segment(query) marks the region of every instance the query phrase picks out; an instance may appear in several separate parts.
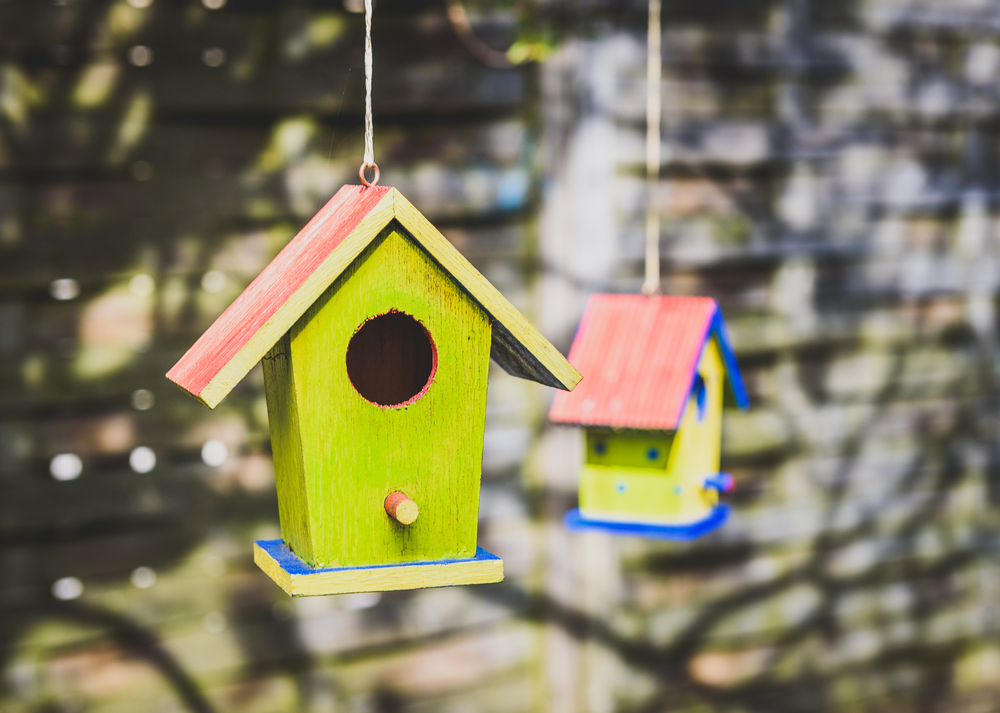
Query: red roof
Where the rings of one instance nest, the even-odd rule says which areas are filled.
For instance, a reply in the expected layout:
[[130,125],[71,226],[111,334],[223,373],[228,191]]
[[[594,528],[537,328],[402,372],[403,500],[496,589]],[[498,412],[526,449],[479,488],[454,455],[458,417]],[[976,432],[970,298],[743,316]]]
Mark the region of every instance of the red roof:
[[224,366],[232,360],[251,337],[261,329],[302,285],[305,281],[391,189],[377,186],[364,190],[360,185],[341,190],[318,212],[298,234],[211,326],[166,376],[193,394],[200,394]]
[[694,381],[695,373],[704,346],[710,336],[717,336],[737,402],[742,407],[746,405],[746,394],[728,342],[717,303],[711,298],[604,294],[591,296],[567,358],[585,377],[572,393],[558,393],[549,415],[552,422],[631,429],[673,430],[678,427]]

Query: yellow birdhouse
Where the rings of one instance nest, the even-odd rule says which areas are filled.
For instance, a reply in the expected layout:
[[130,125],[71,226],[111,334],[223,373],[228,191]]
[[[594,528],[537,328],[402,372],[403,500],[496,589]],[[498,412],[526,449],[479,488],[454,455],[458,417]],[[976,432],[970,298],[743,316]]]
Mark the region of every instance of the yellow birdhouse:
[[579,487],[579,508],[566,513],[566,525],[571,529],[599,529],[614,533],[683,540],[696,538],[721,526],[728,516],[728,506],[719,502],[719,494],[733,488],[732,476],[719,472],[724,385],[727,379],[738,407],[747,408],[748,400],[717,303],[709,298],[629,295],[597,295],[590,297],[568,358],[586,377],[578,389],[557,395],[549,416],[552,422],[584,426],[585,452]]
[[290,595],[311,595],[492,582],[503,579],[502,561],[476,545],[489,357],[513,375],[563,389],[573,389],[581,376],[395,188],[345,186],[293,239],[167,374],[170,379],[213,409],[258,361],[262,361],[275,468],[282,539],[257,542],[254,560]]

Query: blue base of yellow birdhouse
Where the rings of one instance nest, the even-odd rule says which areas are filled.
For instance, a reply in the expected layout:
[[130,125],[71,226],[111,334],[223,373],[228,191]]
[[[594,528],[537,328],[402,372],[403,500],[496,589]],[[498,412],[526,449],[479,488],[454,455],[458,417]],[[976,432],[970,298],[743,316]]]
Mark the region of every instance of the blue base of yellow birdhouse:
[[564,520],[567,529],[576,532],[596,530],[618,535],[643,537],[653,539],[684,541],[693,540],[712,532],[722,526],[728,518],[730,510],[727,504],[720,504],[714,508],[708,516],[701,520],[680,525],[603,520],[588,518],[577,508],[566,513]]
[[500,582],[503,578],[503,561],[479,546],[475,557],[466,559],[428,561],[383,565],[330,568],[312,568],[301,559],[281,539],[256,541],[254,548],[254,562],[290,596],[311,596],[477,584]]

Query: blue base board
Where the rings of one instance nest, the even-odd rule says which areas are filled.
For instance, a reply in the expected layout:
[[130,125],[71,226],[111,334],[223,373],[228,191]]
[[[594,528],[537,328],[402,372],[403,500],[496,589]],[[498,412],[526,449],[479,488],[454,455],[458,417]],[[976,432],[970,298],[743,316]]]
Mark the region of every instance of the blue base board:
[[583,516],[578,508],[568,511],[563,519],[569,531],[578,532],[595,530],[617,535],[680,541],[690,541],[710,533],[722,526],[728,518],[731,508],[725,504],[720,504],[705,518],[696,522],[679,525],[658,524],[591,519]]
[[477,547],[477,553],[473,558],[449,560],[419,561],[396,564],[370,565],[343,567],[312,568],[287,546],[281,538],[272,540],[258,540],[255,544],[272,557],[285,573],[293,576],[326,573],[336,573],[357,570],[396,569],[403,567],[421,567],[461,563],[500,561],[500,558],[481,547]]

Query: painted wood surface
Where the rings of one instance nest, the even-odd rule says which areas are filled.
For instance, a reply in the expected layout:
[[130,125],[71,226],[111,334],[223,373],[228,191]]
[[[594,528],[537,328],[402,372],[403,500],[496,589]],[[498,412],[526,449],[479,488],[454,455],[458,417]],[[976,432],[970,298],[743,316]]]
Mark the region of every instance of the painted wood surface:
[[689,396],[674,442],[667,468],[669,473],[674,474],[683,479],[687,485],[701,484],[705,477],[719,472],[723,421],[723,401],[726,376],[717,339],[712,338],[706,344],[699,361],[697,372],[704,380],[706,394],[704,408],[700,409],[694,392]]
[[718,340],[737,405],[744,409],[748,404],[745,389],[728,340],[718,304],[712,298],[680,296],[648,296],[628,294],[596,294],[589,298],[570,351],[570,361],[590,378],[570,394],[557,394],[550,412],[552,422],[616,428],[673,430],[678,428],[705,344],[712,335]]
[[462,559],[367,567],[311,568],[286,547],[281,540],[257,541],[254,546],[254,561],[275,583],[291,596],[311,596],[403,590],[449,586],[495,583],[504,580],[503,560],[479,547],[474,556]]
[[442,266],[495,320],[491,355],[508,373],[560,389],[570,391],[581,381],[581,375],[548,340],[487,281],[401,193],[395,191],[395,216]]
[[675,433],[671,431],[640,431],[585,428],[585,464],[600,466],[624,466],[666,472]]
[[564,521],[566,528],[572,532],[582,532],[597,531],[613,535],[626,536],[675,541],[691,541],[711,533],[723,526],[729,518],[731,507],[726,504],[720,504],[710,510],[706,516],[699,520],[680,524],[606,519],[586,516],[579,508],[572,509],[565,514]]
[[[286,372],[272,366],[265,372],[269,414],[273,411],[272,430],[282,518],[282,536],[295,553],[312,566],[356,566],[471,557],[475,554],[491,323],[485,312],[461,290],[396,222],[381,233],[293,326],[287,340]],[[429,388],[415,401],[390,409],[363,399],[349,380],[346,364],[349,341],[366,321],[395,309],[418,320],[432,337],[437,354],[437,368]],[[420,518],[408,527],[392,520],[384,510],[385,497],[398,490],[420,505]]]
[[397,491],[387,496],[384,502],[384,507],[387,514],[398,522],[403,525],[410,525],[414,523],[419,515],[419,507],[415,502],[404,494]]
[[168,373],[167,377],[213,409],[362,251],[395,217],[444,269],[498,324],[491,354],[509,373],[568,391],[580,381],[580,375],[560,354],[397,190],[385,187],[344,186],[278,255]]
[[330,200],[210,327],[166,376],[211,408],[216,406],[349,264],[392,217],[393,202],[391,189],[380,187],[344,186]]
[[304,477],[304,454],[300,425],[301,419],[294,373],[291,367],[290,332],[286,332],[262,360],[268,420],[275,475],[281,533],[288,545],[306,557],[312,557],[311,523],[308,514],[307,481]]
[[676,432],[636,432],[587,429],[585,462],[582,468],[579,487],[580,511],[585,518],[625,522],[676,524],[694,523],[706,519],[718,502],[718,490],[705,487],[705,478],[717,474],[719,469],[723,394],[725,374],[717,342],[714,338],[709,340],[699,360],[696,372],[705,380],[705,397],[701,408],[694,392],[688,397],[679,428]]

